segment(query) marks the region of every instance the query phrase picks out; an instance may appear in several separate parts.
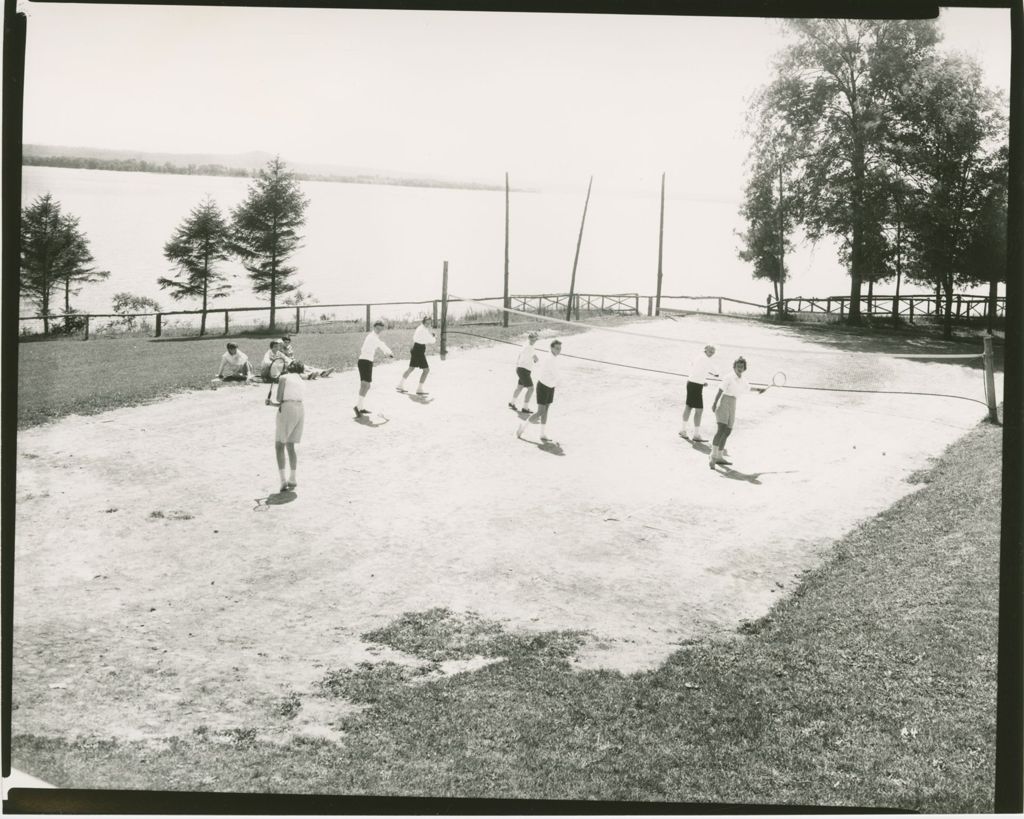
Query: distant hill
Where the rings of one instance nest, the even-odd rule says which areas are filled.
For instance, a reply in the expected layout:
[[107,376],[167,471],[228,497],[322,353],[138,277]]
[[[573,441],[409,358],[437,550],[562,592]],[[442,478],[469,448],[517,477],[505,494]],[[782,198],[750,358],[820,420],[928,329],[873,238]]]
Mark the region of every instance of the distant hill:
[[[122,171],[223,176],[249,176],[273,158],[274,154],[256,151],[236,154],[183,154],[83,147],[25,144],[23,148],[23,164]],[[499,190],[504,188],[502,183],[431,176],[386,170],[327,164],[297,163],[284,158],[298,178],[308,180],[406,186]]]

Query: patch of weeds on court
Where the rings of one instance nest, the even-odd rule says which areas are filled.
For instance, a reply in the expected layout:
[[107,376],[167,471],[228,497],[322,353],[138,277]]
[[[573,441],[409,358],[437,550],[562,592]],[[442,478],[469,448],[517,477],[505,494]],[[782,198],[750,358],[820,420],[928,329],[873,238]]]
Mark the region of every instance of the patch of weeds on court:
[[255,743],[257,739],[257,733],[256,728],[234,728],[223,731],[221,735],[231,743],[237,745],[250,745]]
[[421,612],[405,613],[387,627],[360,635],[363,640],[385,645],[411,655],[436,662],[451,660],[465,660],[480,656],[490,658],[522,658],[526,656],[542,656],[552,659],[569,659],[583,643],[585,635],[581,632],[508,633],[500,623],[484,619],[473,612],[456,613],[441,607]]
[[194,517],[192,514],[182,510],[169,510],[167,513],[157,510],[150,513],[149,518],[153,520],[167,519],[170,520],[190,520]]
[[281,716],[287,719],[291,719],[295,717],[301,709],[302,705],[299,695],[295,692],[291,692],[279,702],[275,710]]

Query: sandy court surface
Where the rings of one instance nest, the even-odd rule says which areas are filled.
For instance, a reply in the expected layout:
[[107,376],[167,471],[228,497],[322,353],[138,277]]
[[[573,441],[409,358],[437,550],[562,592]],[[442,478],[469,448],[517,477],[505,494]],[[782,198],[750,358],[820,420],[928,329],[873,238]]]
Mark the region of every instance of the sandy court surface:
[[[741,620],[758,618],[824,557],[833,540],[915,488],[905,479],[986,415],[983,405],[941,398],[774,390],[742,400],[730,446],[734,467],[712,472],[704,450],[678,438],[684,391],[683,379],[565,358],[548,430],[561,446],[540,449],[536,425],[516,440],[517,417],[506,406],[514,386],[515,347],[453,350],[444,363],[432,354],[431,402],[421,404],[393,389],[406,360],[378,366],[367,405],[390,420],[372,428],[352,419],[358,377],[353,370],[308,385],[296,497],[281,504],[273,450],[274,410],[263,405],[267,388],[227,387],[25,430],[19,434],[14,659],[14,734],[161,737],[253,726],[265,737],[300,732],[332,736],[331,723],[347,706],[317,697],[316,683],[326,671],[368,660],[410,660],[358,637],[404,613],[441,607],[502,621],[508,629],[583,629],[590,634],[576,665],[632,672],[655,667],[684,641],[733,632]],[[982,398],[981,373],[963,366],[844,355],[800,355],[816,348],[771,327],[704,317],[630,325],[638,332],[717,342],[720,369],[744,352],[755,383],[785,369],[790,385],[839,379],[889,389],[929,389]],[[683,372],[700,345],[590,332],[564,338],[564,353]],[[275,707],[292,691],[304,698],[300,718],[289,721]]]

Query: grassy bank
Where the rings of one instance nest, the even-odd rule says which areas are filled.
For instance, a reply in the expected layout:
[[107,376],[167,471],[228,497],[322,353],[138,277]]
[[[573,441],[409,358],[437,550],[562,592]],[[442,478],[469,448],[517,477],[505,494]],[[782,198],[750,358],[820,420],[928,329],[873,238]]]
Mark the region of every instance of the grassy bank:
[[[325,671],[319,691],[362,707],[333,728],[343,731],[342,740],[296,739],[282,746],[243,728],[221,733],[202,728],[159,743],[14,736],[14,765],[59,786],[132,789],[662,801],[876,807],[940,813],[984,812],[993,810],[997,600],[1001,428],[981,424],[916,478],[921,488],[839,541],[823,567],[806,574],[797,591],[757,622],[743,624],[733,639],[688,645],[655,671],[632,675],[572,670],[577,635],[559,632],[526,637],[471,617],[438,610],[409,612],[386,628],[362,638],[418,657],[418,667],[385,663]],[[474,671],[441,674],[439,662],[473,656],[496,660]],[[303,709],[302,694],[280,704],[284,718]]]

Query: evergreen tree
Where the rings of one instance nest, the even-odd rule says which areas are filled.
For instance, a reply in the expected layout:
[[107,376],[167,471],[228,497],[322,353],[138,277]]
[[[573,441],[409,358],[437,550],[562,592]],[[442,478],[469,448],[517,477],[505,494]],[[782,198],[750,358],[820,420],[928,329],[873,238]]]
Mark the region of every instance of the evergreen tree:
[[200,336],[205,334],[208,304],[209,300],[226,296],[230,288],[224,281],[224,276],[216,270],[216,264],[228,259],[229,228],[215,202],[208,197],[193,209],[189,216],[180,224],[164,247],[164,256],[177,266],[181,275],[178,279],[163,277],[157,278],[160,289],[169,289],[172,299],[199,298],[202,306]]
[[298,230],[304,223],[304,214],[308,201],[303,194],[295,177],[277,156],[258,172],[250,187],[246,201],[232,211],[232,227],[229,248],[240,258],[252,281],[253,291],[259,295],[268,295],[270,302],[270,327],[274,327],[277,298],[297,288],[300,284],[291,280],[297,268],[286,264],[287,260],[300,245]]
[[22,209],[20,237],[20,280],[21,296],[34,303],[43,319],[45,333],[49,333],[52,310],[52,300],[55,290],[63,288],[66,312],[71,313],[70,296],[80,290],[75,286],[109,277],[109,272],[97,270],[89,266],[94,260],[89,250],[88,239],[80,229],[78,219],[62,213],[60,204],[47,192]]

